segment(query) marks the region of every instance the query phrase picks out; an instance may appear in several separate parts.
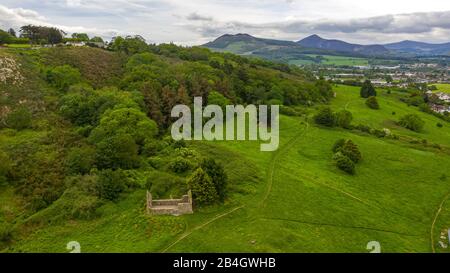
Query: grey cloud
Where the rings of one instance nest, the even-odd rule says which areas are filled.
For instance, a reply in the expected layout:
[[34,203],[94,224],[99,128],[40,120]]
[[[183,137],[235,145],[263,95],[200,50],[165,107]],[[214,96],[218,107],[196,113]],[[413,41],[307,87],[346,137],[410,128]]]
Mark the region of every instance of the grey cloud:
[[198,32],[204,37],[213,38],[225,33],[247,32],[254,35],[259,35],[262,37],[268,37],[268,32],[274,37],[285,39],[291,37],[299,38],[303,34],[309,34],[316,33],[325,35],[329,33],[333,37],[352,35],[349,37],[367,37],[371,36],[387,37],[391,37],[396,35],[400,37],[431,37],[435,40],[446,38],[448,37],[437,37],[433,36],[437,32],[445,33],[450,31],[450,11],[444,11],[442,12],[414,13],[408,14],[387,15],[374,17],[343,20],[329,20],[311,21],[301,20],[277,22],[261,24],[248,23],[235,21],[231,22],[222,22],[214,20],[193,25],[186,25],[192,30]]
[[59,28],[69,33],[78,32],[84,32],[90,35],[102,36],[104,38],[110,38],[119,34],[123,34],[119,31],[114,29],[106,29],[92,28],[81,26],[69,26],[65,25],[53,24],[47,21],[46,18],[35,11],[27,9],[19,8],[15,9],[11,9],[0,5],[0,28],[6,29],[11,27],[17,29],[24,25],[30,24],[47,26],[51,26]]
[[299,21],[284,25],[280,24],[278,27],[283,30],[289,32],[311,31],[334,32],[352,33],[364,31],[383,33],[409,33],[409,34],[430,32],[437,28],[446,29],[450,29],[450,11],[445,11],[443,12],[417,13],[393,15],[389,15],[359,19],[354,19],[335,21],[319,21],[313,22]]
[[212,17],[199,15],[198,13],[194,12],[190,14],[185,18],[191,21],[213,21],[213,19]]

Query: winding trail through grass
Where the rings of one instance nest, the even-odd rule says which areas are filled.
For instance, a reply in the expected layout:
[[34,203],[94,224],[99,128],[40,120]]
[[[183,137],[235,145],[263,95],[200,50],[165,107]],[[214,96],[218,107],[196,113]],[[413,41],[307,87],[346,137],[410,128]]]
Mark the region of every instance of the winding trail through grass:
[[440,204],[440,205],[437,210],[431,226],[430,233],[430,241],[433,253],[437,253],[436,252],[434,244],[434,232],[435,224],[442,210],[442,208],[445,202],[449,199],[450,195],[450,191],[443,199]]
[[[277,163],[279,163],[280,159],[285,153],[288,149],[293,147],[300,138],[306,134],[309,127],[309,123],[306,123],[305,129],[299,134],[293,137],[280,149],[276,153],[271,160],[268,175],[268,184],[266,192],[264,197],[261,202],[261,207],[264,208],[267,200],[271,193],[273,184],[275,168]],[[368,201],[362,199],[348,192],[328,184],[315,181],[313,183],[317,184],[339,193],[348,197],[367,206],[391,213],[413,222],[421,224],[426,224],[422,221],[399,213],[390,209],[388,209]],[[347,228],[364,229],[390,233],[408,236],[420,236],[416,235],[407,234],[395,231],[385,230],[373,228],[365,227],[355,227],[330,224],[326,223],[306,222],[301,220],[283,219],[289,221],[294,221],[306,224],[319,225],[341,227]],[[348,101],[345,107],[346,109],[351,102],[352,101]],[[260,218],[263,219],[276,219],[274,218]],[[277,220],[283,220],[282,218]]]
[[329,226],[338,228],[351,229],[358,229],[374,231],[387,233],[396,234],[404,236],[410,236],[419,237],[423,235],[421,234],[411,234],[394,231],[390,230],[374,228],[361,226],[351,226],[335,224],[331,223],[317,222],[305,221],[293,219],[279,218],[262,218],[260,219],[265,220],[282,221],[293,222],[307,225],[324,226]]
[[232,213],[237,210],[241,209],[245,207],[245,205],[243,205],[232,209],[229,211],[219,215],[202,224],[197,226],[190,230],[184,233],[175,241],[162,250],[162,254],[166,252],[175,245],[190,235],[195,231],[200,229],[210,224],[215,221],[228,215]]
[[[301,136],[305,134],[310,124],[306,122],[304,130],[299,134],[291,138],[282,148],[277,150],[271,160],[270,163],[268,175],[268,184],[266,192],[261,202],[261,205],[264,206],[265,202],[270,194],[272,188],[274,171],[277,159],[283,153],[297,141],[299,140]],[[202,224],[195,227],[185,232],[176,240],[162,250],[162,254],[166,252],[181,241],[190,236],[194,232],[232,213],[236,211],[245,207],[244,205],[234,208],[229,211],[219,215]]]
[[266,204],[266,202],[272,190],[273,181],[275,168],[277,162],[280,156],[282,155],[291,147],[304,135],[305,135],[309,127],[309,123],[307,122],[306,122],[304,130],[300,133],[291,138],[282,148],[277,150],[273,156],[270,162],[268,174],[267,179],[267,189],[265,194],[262,200],[261,201],[260,206],[264,208]]

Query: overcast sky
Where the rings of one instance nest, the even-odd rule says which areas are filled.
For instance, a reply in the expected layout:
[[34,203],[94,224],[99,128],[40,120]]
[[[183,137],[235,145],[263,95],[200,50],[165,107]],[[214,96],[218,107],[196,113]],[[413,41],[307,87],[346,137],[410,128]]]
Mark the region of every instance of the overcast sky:
[[431,42],[450,42],[450,0],[373,0],[369,1],[357,0],[105,0],[0,0],[0,28],[19,27],[25,24],[33,24],[57,26],[68,32],[86,32],[91,35],[98,35],[108,39],[115,35],[139,34],[152,43],[172,42],[185,45],[195,45],[204,43],[224,34],[247,33],[259,37],[292,40],[298,40],[312,34],[318,34],[326,38],[335,38],[364,44],[393,42],[407,39]]

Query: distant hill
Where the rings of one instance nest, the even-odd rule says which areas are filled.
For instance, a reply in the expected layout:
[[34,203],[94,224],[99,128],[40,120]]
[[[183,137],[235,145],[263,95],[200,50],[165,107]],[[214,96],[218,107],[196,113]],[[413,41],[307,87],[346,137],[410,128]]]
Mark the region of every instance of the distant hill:
[[388,49],[381,45],[365,45],[353,44],[349,43],[339,40],[330,40],[322,38],[317,35],[312,35],[297,42],[300,45],[305,47],[321,49],[343,52],[358,53],[366,55],[378,55],[390,53]]
[[201,45],[214,51],[227,52],[242,55],[260,57],[270,60],[291,63],[322,63],[323,58],[321,56],[326,55],[365,58],[390,59],[400,59],[407,60],[422,56],[424,57],[442,55],[450,55],[450,43],[442,44],[433,44],[410,41],[406,41],[383,45],[376,44],[372,45],[365,45],[349,43],[344,41],[333,39],[325,39],[317,35],[312,35],[297,42],[262,38],[255,37],[248,34],[239,33],[234,35],[228,34],[219,37],[213,41]]
[[407,40],[400,42],[396,43],[392,43],[384,45],[387,48],[399,52],[410,53],[418,55],[450,55],[450,43],[436,44],[427,43]]
[[226,51],[228,51],[239,54],[251,54],[255,51],[267,47],[272,47],[273,49],[277,49],[281,47],[295,47],[299,46],[294,42],[290,41],[275,40],[269,39],[257,38],[248,34],[240,34],[242,33],[234,35],[226,34],[218,38],[211,42],[207,43],[202,46],[206,47]]
[[203,45],[203,46],[215,51],[228,52],[244,55],[260,57],[271,60],[283,61],[298,60],[308,60],[313,62],[317,61],[315,58],[308,55],[334,55],[343,56],[362,57],[363,55],[357,52],[340,52],[327,49],[305,47],[293,41],[288,41],[269,39],[259,38],[246,34],[238,34],[234,35],[226,34],[210,42]]

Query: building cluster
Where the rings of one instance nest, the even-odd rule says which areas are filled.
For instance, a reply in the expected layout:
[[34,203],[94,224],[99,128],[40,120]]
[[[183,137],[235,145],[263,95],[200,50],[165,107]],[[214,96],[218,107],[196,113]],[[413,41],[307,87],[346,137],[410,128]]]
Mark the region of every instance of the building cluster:
[[[438,113],[443,114],[447,113],[446,112],[450,113],[450,94],[442,92],[432,93],[434,92],[429,91],[426,93],[429,99],[429,101],[434,101],[429,103],[430,107],[431,110]],[[435,102],[437,101],[438,103]]]

